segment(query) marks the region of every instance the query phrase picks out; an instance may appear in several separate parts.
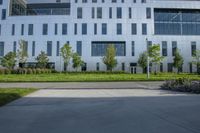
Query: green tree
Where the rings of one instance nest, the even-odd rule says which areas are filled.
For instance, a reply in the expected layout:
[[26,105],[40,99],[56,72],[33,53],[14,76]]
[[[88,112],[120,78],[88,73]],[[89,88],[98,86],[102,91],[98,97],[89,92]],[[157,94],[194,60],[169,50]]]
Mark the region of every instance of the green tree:
[[70,49],[72,49],[70,45],[69,44],[65,44],[61,49],[61,55],[63,59],[64,63],[65,67],[66,65],[66,71],[68,67],[68,66],[70,62],[70,60],[72,57],[72,50]]
[[184,62],[183,58],[179,52],[180,51],[176,50],[175,55],[173,59],[173,67],[177,69],[177,73],[179,73],[182,66]]
[[150,62],[155,66],[155,72],[153,73],[157,74],[157,66],[160,65],[161,61],[162,62],[164,58],[165,57],[161,56],[160,51],[160,45],[159,44],[157,45],[151,45],[153,46],[149,47],[149,49],[148,53],[150,58]]
[[196,50],[196,52],[194,54],[192,64],[196,65],[197,67],[197,73],[200,74],[200,50]]
[[115,66],[116,68],[117,62],[116,58],[115,60],[116,55],[116,51],[114,45],[110,44],[107,49],[106,52],[106,53],[102,60],[103,60],[103,63],[107,66],[107,70],[112,71]]
[[77,72],[78,68],[80,68],[83,64],[84,63],[81,59],[81,58],[78,53],[73,53],[72,58],[73,66],[74,70],[75,68]]
[[36,58],[37,64],[39,68],[46,68],[47,64],[49,61],[47,54],[43,51],[41,51],[41,52]]
[[147,65],[147,52],[146,51],[142,53],[139,55],[138,63],[139,65],[143,70],[143,73],[146,73]]
[[26,62],[28,58],[27,43],[25,40],[20,40],[19,43],[19,49],[17,51],[17,55],[18,63],[22,65],[21,67],[23,67],[23,66]]
[[16,63],[16,54],[14,52],[10,52],[8,53],[3,57],[0,59],[1,60],[1,64],[4,68],[5,67],[9,69],[13,69]]

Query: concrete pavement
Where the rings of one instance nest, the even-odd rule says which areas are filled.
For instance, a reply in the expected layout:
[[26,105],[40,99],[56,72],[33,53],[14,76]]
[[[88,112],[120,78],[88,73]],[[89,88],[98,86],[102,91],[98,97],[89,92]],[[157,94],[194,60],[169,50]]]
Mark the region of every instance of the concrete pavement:
[[0,132],[5,133],[199,133],[200,131],[200,96],[196,95],[191,95],[158,90],[134,89],[127,89],[123,90],[119,89],[91,89],[76,90],[52,89],[42,89],[28,96],[18,100],[1,108],[0,109]]
[[0,88],[28,88],[26,87],[33,88],[38,88],[42,89],[46,88],[51,89],[49,88],[53,89],[56,88],[56,89],[60,88],[61,89],[123,89],[121,88],[128,89],[156,89],[160,87],[163,83],[164,82],[155,81],[157,82],[50,82],[42,83],[44,82],[38,83],[0,83]]

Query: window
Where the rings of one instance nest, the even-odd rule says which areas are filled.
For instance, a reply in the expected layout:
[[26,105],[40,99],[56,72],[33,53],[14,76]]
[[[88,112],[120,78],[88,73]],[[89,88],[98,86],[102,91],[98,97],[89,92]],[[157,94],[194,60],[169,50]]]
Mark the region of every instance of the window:
[[57,35],[58,33],[58,24],[55,24],[54,34]]
[[29,24],[28,27],[28,35],[33,35],[33,24]]
[[128,10],[129,12],[129,19],[133,18],[132,17],[132,8],[130,6]]
[[95,18],[95,9],[96,8],[92,7],[92,18]]
[[4,56],[4,42],[0,42],[0,56]]
[[122,3],[124,3],[124,0],[121,0]]
[[87,3],[87,0],[82,0],[82,3]]
[[48,24],[43,24],[43,35],[47,35],[48,33]]
[[146,0],[141,0],[141,3],[146,3]]
[[52,56],[52,41],[47,41],[47,56]]
[[136,35],[137,33],[137,27],[136,23],[132,23],[131,26],[131,31],[132,35]]
[[200,19],[200,10],[198,9],[154,9],[154,10],[155,34],[166,35],[200,35],[200,23],[199,25]]
[[97,0],[92,0],[92,3],[97,3]]
[[106,52],[107,48],[110,44],[113,44],[116,50],[116,56],[126,56],[126,43],[124,42],[119,42],[107,41],[109,42],[105,41],[106,42],[102,41],[98,41],[96,42],[92,42],[92,46],[91,46],[92,48],[91,53],[92,51],[92,56],[104,56]]
[[102,25],[102,35],[106,35],[107,33],[107,25],[108,24],[104,23]]
[[61,42],[57,41],[56,52],[56,56],[60,56],[60,43]]
[[175,55],[177,48],[177,42],[176,41],[172,41],[172,56],[176,56]]
[[121,7],[117,7],[117,17],[118,19],[122,18],[122,8]]
[[21,35],[24,35],[24,24],[21,24]]
[[62,35],[67,35],[67,24],[65,23],[63,24],[62,25]]
[[105,0],[102,0],[102,3],[105,3]]
[[84,23],[82,25],[82,35],[86,35],[87,33],[87,25],[88,24]]
[[75,0],[75,3],[79,2],[77,1],[79,0]]
[[122,33],[122,24],[121,23],[117,23],[117,35],[121,35]]
[[112,18],[112,7],[109,7],[109,18]]
[[0,5],[4,4],[3,3],[3,0],[0,0]]
[[133,1],[133,3],[136,3],[138,1],[134,0]]
[[167,56],[168,55],[167,52],[167,42],[166,41],[162,41],[162,56]]
[[144,24],[143,22],[142,27],[142,35],[147,35],[147,24]]
[[77,18],[80,19],[82,18],[82,9],[83,8],[79,7],[77,9]]
[[13,52],[16,53],[17,51],[17,42],[15,40],[13,43]]
[[0,25],[0,37],[1,35],[1,23]]
[[168,72],[173,72],[173,63],[168,63]]
[[125,63],[122,63],[122,71],[125,71]]
[[112,3],[117,3],[117,0],[112,0]]
[[74,34],[77,35],[77,23],[75,23],[74,26]]
[[102,18],[102,8],[101,7],[97,7],[97,18]]
[[99,71],[100,69],[100,63],[98,63],[100,62],[96,63],[96,71]]
[[87,71],[87,63],[84,62],[81,67],[81,71]]
[[94,35],[98,34],[97,33],[97,23],[95,23],[94,26]]
[[12,35],[15,35],[15,24],[12,24]]
[[160,63],[160,72],[163,72],[163,63]]
[[151,8],[146,8],[146,18],[149,19],[151,18]]
[[132,41],[132,46],[131,44],[132,48],[132,56],[135,56],[135,43],[136,42]]
[[4,20],[6,19],[6,9],[2,9],[2,15],[1,19]]
[[77,53],[80,55],[78,56],[82,56],[82,42],[81,41],[77,41]]
[[192,56],[196,56],[196,42],[191,42],[191,54]]
[[32,56],[35,56],[35,41],[33,41],[32,44]]

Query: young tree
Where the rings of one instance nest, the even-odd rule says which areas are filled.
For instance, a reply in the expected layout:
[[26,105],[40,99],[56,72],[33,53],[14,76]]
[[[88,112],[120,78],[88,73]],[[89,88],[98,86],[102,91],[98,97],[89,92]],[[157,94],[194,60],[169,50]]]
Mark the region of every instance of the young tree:
[[16,63],[16,54],[14,52],[11,52],[7,53],[4,57],[0,59],[1,63],[2,66],[8,68],[9,69],[13,69]]
[[41,51],[41,52],[36,58],[37,64],[39,68],[46,68],[47,64],[49,61],[47,54],[43,51]]
[[193,58],[192,64],[196,65],[197,67],[197,72],[200,76],[200,50],[196,50],[195,55],[194,53],[195,57],[194,55]]
[[146,73],[147,65],[147,52],[144,52],[140,54],[139,57],[138,62],[139,66],[143,69],[143,73]]
[[72,49],[70,45],[69,44],[65,44],[61,49],[61,55],[63,59],[64,63],[66,67],[66,71],[67,69],[67,68],[70,62],[70,60],[72,57],[72,50],[70,49]]
[[74,70],[75,68],[77,72],[78,68],[82,66],[83,64],[83,60],[82,62],[81,58],[78,53],[73,53],[72,58],[73,66]]
[[157,66],[163,61],[164,57],[162,55],[161,57],[160,50],[160,45],[158,44],[159,45],[154,45],[150,47],[149,48],[149,52],[148,50],[149,54],[148,52],[150,59],[150,61],[153,65],[154,63],[155,69],[155,74],[157,74]]
[[115,66],[116,68],[117,62],[116,58],[115,60],[116,52],[114,45],[109,45],[106,51],[106,53],[102,60],[103,60],[103,63],[108,67],[106,68],[110,71],[112,71]]
[[179,73],[182,66],[184,62],[183,58],[180,54],[178,50],[176,50],[174,59],[173,60],[173,64],[174,68],[178,69],[177,70],[177,73]]
[[17,55],[18,63],[22,65],[22,66],[19,67],[23,67],[23,66],[26,62],[28,58],[27,46],[27,42],[24,40],[20,40],[19,43],[19,49],[17,51]]

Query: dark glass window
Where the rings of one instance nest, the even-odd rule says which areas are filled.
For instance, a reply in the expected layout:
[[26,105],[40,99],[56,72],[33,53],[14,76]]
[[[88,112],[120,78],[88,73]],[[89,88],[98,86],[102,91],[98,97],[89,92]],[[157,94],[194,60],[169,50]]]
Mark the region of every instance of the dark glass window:
[[168,63],[168,72],[173,72],[173,63]]
[[102,8],[101,7],[97,7],[97,18],[102,18]]
[[57,35],[58,33],[58,24],[55,24],[54,34]]
[[147,35],[147,24],[144,24],[143,22],[142,27],[142,35]]
[[0,0],[0,5],[4,4],[3,3],[3,0]]
[[82,9],[83,8],[79,7],[77,9],[77,18],[80,19],[82,18]]
[[80,55],[78,56],[82,56],[82,42],[81,41],[77,41],[77,53]]
[[136,3],[138,1],[134,0],[133,1],[133,3]]
[[112,7],[109,7],[109,18],[112,18]]
[[87,0],[82,0],[82,3],[87,3]]
[[56,52],[56,56],[60,56],[60,43],[61,42],[57,41]]
[[107,25],[108,24],[104,23],[102,25],[102,34],[105,35],[107,34]]
[[97,0],[92,0],[92,3],[97,3]]
[[92,7],[92,18],[95,18],[95,9],[96,8]]
[[82,25],[82,35],[86,35],[87,33],[87,25],[88,24],[84,23]]
[[126,46],[125,42],[92,42],[92,56],[104,56],[106,52],[107,48],[110,44],[113,44],[116,49],[116,56],[126,56]]
[[24,35],[24,24],[21,24],[21,35]]
[[133,18],[132,17],[132,8],[130,6],[128,10],[129,10],[129,19]]
[[6,9],[2,9],[2,15],[1,19],[4,20],[6,19]]
[[162,56],[167,56],[168,55],[167,52],[168,54],[167,49],[167,42],[166,41],[162,41]]
[[117,0],[112,0],[112,3],[117,3]]
[[191,42],[191,54],[192,56],[196,56],[196,42]]
[[135,43],[136,42],[132,41],[132,56],[135,56]]
[[131,26],[131,31],[132,35],[136,35],[137,33],[137,24],[136,23],[132,23]]
[[4,56],[4,42],[0,42],[0,56]]
[[146,8],[146,18],[149,19],[151,18],[151,8]]
[[15,40],[13,43],[13,52],[16,53],[17,51],[17,42]]
[[47,41],[47,56],[52,56],[52,41]]
[[122,18],[122,8],[121,7],[117,7],[117,17],[118,19]]
[[43,24],[43,35],[47,35],[48,33],[48,24]]
[[172,56],[176,56],[175,55],[177,48],[177,42],[176,41],[172,41]]
[[121,23],[117,23],[117,35],[121,35],[122,33],[122,24]]
[[33,41],[32,44],[32,56],[35,56],[35,41]]
[[62,25],[62,35],[67,35],[67,30],[68,32],[67,28],[67,24],[65,23],[63,24]]
[[122,71],[125,71],[125,63],[122,63]]
[[141,3],[146,3],[146,0],[141,0]]
[[74,26],[74,34],[77,35],[77,23],[75,23]]
[[15,35],[15,24],[12,24],[12,35]]
[[99,71],[100,69],[100,63],[98,63],[100,62],[96,63],[96,71]]
[[0,37],[1,35],[1,23],[0,25]]
[[29,24],[28,27],[28,35],[33,35],[33,27],[34,29],[33,24]]
[[97,23],[95,23],[94,26],[94,35],[98,34],[97,33]]

